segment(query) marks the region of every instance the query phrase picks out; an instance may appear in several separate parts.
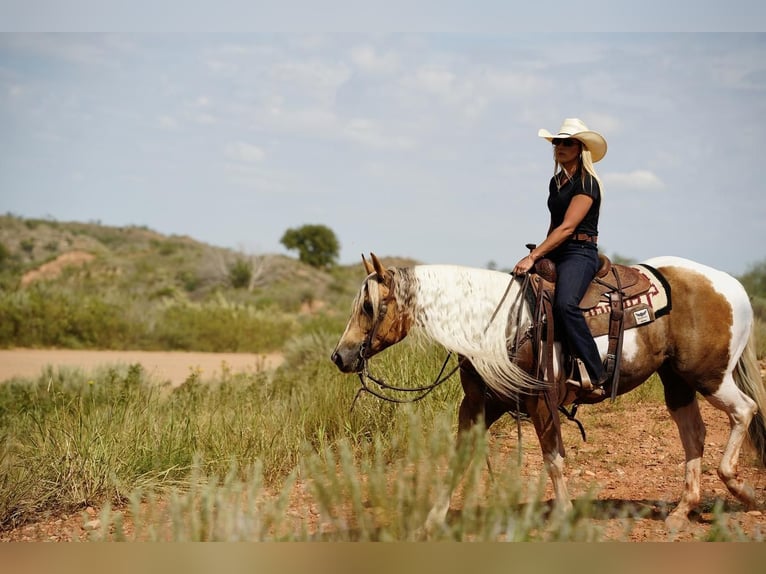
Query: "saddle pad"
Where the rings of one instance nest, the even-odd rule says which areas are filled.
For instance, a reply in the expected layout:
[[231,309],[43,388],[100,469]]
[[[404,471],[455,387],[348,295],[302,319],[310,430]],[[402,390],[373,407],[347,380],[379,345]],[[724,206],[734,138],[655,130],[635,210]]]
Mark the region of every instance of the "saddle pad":
[[[650,287],[647,291],[636,296],[624,299],[624,328],[628,329],[648,323],[670,312],[672,305],[670,286],[662,275],[656,269],[644,264],[630,266],[650,281]],[[609,318],[611,310],[609,302],[601,302],[583,313],[594,337],[606,334],[609,328]]]

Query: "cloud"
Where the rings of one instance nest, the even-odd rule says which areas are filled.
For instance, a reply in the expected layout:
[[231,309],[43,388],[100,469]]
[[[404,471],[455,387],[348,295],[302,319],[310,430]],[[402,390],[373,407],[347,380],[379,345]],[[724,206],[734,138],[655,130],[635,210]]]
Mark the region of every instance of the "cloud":
[[176,119],[167,115],[163,115],[157,118],[160,128],[172,130],[178,128],[178,123]]
[[206,125],[211,125],[216,123],[217,119],[214,115],[206,113],[198,113],[193,116],[193,119],[196,123]]
[[406,150],[414,147],[414,142],[410,139],[403,136],[391,136],[384,133],[379,123],[373,120],[360,118],[356,118],[347,123],[343,131],[344,136],[349,139],[369,147],[387,149],[391,149]]
[[653,172],[646,170],[635,170],[627,173],[606,173],[601,177],[609,187],[614,187],[618,189],[626,189],[640,191],[660,191],[666,186]]
[[417,72],[415,77],[417,85],[426,91],[445,96],[449,96],[452,92],[453,87],[456,80],[456,75],[446,69],[426,68],[422,68]]
[[352,49],[351,54],[351,60],[362,71],[373,74],[390,74],[396,72],[399,66],[399,58],[395,53],[389,52],[385,54],[378,54],[372,46],[366,45],[361,45]]
[[542,93],[546,93],[552,88],[553,84],[550,78],[539,74],[510,72],[492,69],[485,72],[483,80],[486,84],[487,89],[492,93],[501,96],[530,97],[534,97]]
[[235,142],[227,145],[225,151],[226,157],[234,161],[246,164],[260,163],[265,157],[265,153],[260,147],[244,142]]
[[315,60],[293,60],[280,62],[272,68],[273,79],[285,88],[290,87],[305,91],[304,95],[313,95],[320,99],[329,95],[334,97],[339,87],[346,83],[351,75],[349,67],[341,63],[329,63],[315,58]]

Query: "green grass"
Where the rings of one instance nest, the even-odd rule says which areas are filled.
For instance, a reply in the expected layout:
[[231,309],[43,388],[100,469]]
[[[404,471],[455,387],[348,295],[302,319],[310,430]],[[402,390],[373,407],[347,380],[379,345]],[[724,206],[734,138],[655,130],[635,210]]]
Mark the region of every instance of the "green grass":
[[[296,341],[288,351],[288,366],[272,374],[234,375],[226,372],[220,380],[208,381],[193,372],[182,386],[172,389],[156,384],[136,365],[88,372],[50,369],[35,380],[15,380],[0,387],[0,528],[10,528],[49,514],[78,512],[89,506],[102,508],[102,529],[92,532],[94,538],[153,540],[412,540],[422,535],[419,529],[436,492],[449,480],[450,473],[472,455],[475,459],[467,478],[464,510],[431,536],[438,540],[481,540],[592,539],[595,531],[549,520],[546,506],[533,496],[531,504],[520,504],[526,492],[512,467],[487,488],[493,504],[485,505],[478,485],[487,443],[477,432],[470,451],[454,452],[455,408],[460,393],[457,378],[432,393],[425,402],[396,406],[365,395],[354,403],[357,387],[353,377],[341,376],[327,358],[328,340],[318,334]],[[444,357],[437,349],[413,349],[405,345],[373,364],[376,373],[398,384],[424,385],[438,370]],[[311,532],[300,518],[285,515],[285,506],[296,479],[305,483],[319,509],[321,529]],[[124,531],[124,513],[131,510],[134,529]]]
[[[176,390],[155,383],[136,365],[88,372],[50,369],[34,380],[15,380],[0,387],[0,529],[11,528],[50,514],[75,514],[89,506],[101,508],[100,523],[90,534],[92,540],[260,540],[402,541],[423,539],[422,525],[436,493],[454,481],[455,470],[472,461],[461,485],[464,498],[445,524],[430,533],[428,540],[591,541],[603,537],[592,518],[595,511],[587,497],[577,501],[575,511],[563,517],[553,513],[543,501],[542,484],[525,484],[513,463],[496,470],[493,481],[483,478],[487,445],[484,433],[475,433],[463,451],[454,450],[455,408],[462,394],[456,377],[417,404],[393,405],[363,394],[354,404],[358,381],[338,373],[327,357],[331,336],[317,333],[294,340],[288,347],[286,365],[273,373],[235,374],[225,371],[218,380],[206,380],[196,371]],[[393,383],[414,386],[429,383],[440,367],[445,354],[439,350],[402,343],[371,363],[373,372]],[[314,506],[316,524],[309,529],[305,508],[291,514],[286,510],[298,484]],[[741,534],[721,530],[719,535],[741,540]],[[625,515],[626,532],[634,517]]]
[[[356,390],[352,378],[341,376],[327,358],[328,341],[317,335],[297,343],[292,352],[293,365],[270,375],[225,375],[222,380],[208,381],[193,372],[184,384],[173,390],[158,386],[136,365],[86,373],[76,370],[49,370],[34,381],[21,380],[0,384],[0,525],[7,527],[43,511],[62,511],[105,502],[121,503],[137,488],[161,489],[186,483],[195,464],[207,474],[225,475],[233,463],[245,469],[258,460],[267,485],[273,485],[293,471],[306,447],[318,452],[344,439],[358,449],[393,427],[406,429],[405,411],[362,397],[350,411]],[[398,444],[385,440],[390,457],[397,454]],[[434,405],[415,407],[433,419]],[[456,392],[445,389],[438,403],[443,405],[444,396]],[[420,362],[421,371],[434,361]]]

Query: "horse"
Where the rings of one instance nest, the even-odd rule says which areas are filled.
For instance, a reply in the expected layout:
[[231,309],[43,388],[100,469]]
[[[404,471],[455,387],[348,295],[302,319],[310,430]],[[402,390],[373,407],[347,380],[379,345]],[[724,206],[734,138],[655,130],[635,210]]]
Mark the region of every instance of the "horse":
[[[512,350],[512,342],[532,325],[534,301],[524,296],[524,279],[499,271],[452,265],[418,265],[386,268],[373,253],[370,261],[361,256],[367,275],[353,302],[351,316],[330,358],[342,373],[363,373],[369,359],[417,330],[457,356],[463,395],[458,411],[458,441],[477,423],[487,429],[505,413],[529,418],[534,426],[554,493],[554,508],[565,513],[573,508],[564,477],[564,454],[556,406],[546,400],[545,385]],[[663,386],[666,406],[677,427],[685,455],[684,487],[679,502],[664,521],[671,532],[684,528],[700,502],[700,478],[706,428],[699,409],[698,394],[729,417],[730,433],[716,473],[731,494],[749,510],[758,507],[753,487],[738,478],[737,465],[743,441],[748,437],[762,463],[766,464],[766,393],[756,358],[753,311],[745,288],[729,274],[690,260],[663,255],[643,262],[662,274],[673,295],[672,310],[653,321],[626,331],[620,353],[618,394],[628,393],[657,372]],[[606,396],[581,401],[578,394],[567,390],[561,344],[554,345],[553,372],[561,389],[559,406],[601,402]],[[452,491],[441,493],[428,516],[426,528],[445,522]],[[607,348],[607,335],[594,338],[603,358]]]

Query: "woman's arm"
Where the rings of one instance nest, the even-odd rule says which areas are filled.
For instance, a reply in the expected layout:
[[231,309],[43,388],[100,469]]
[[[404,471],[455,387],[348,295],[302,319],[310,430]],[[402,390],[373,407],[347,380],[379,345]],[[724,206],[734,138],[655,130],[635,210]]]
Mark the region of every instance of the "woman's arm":
[[528,272],[532,267],[536,261],[552,251],[572,236],[575,230],[585,217],[593,204],[593,199],[589,196],[582,194],[578,194],[573,197],[567,210],[563,222],[559,226],[550,230],[546,239],[531,252],[517,263],[513,271],[516,275]]

